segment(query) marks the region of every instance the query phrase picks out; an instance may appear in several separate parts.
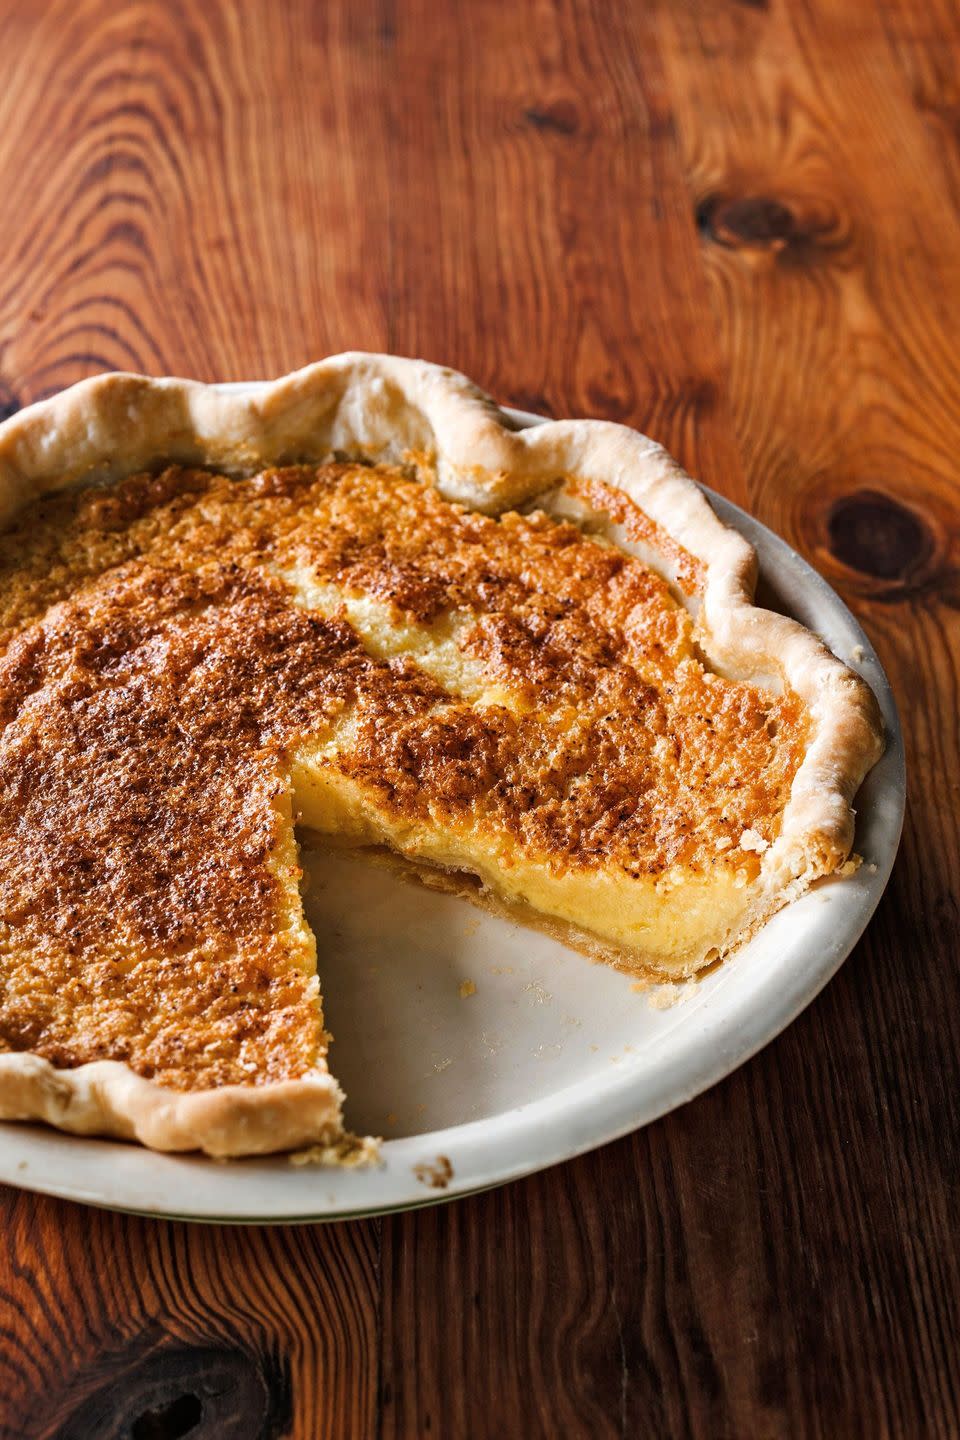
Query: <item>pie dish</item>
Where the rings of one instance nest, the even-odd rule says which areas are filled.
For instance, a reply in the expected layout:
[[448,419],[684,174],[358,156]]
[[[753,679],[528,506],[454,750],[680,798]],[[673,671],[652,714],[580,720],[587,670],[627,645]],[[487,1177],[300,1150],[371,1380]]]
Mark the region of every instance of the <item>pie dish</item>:
[[85,382],[0,426],[3,755],[0,1115],[139,1140],[155,1148],[239,1155],[315,1144],[334,1159],[367,1158],[372,1146],[343,1140],[339,1090],[326,1068],[314,940],[300,912],[294,819],[336,843],[369,846],[428,881],[545,928],[591,954],[662,975],[689,976],[723,955],[814,881],[849,864],[855,791],[883,743],[871,690],[796,622],[752,606],[755,554],[657,445],[622,426],[562,421],[521,432],[461,375],[417,361],[349,354],[312,366],[249,397],[183,381],[112,375]]

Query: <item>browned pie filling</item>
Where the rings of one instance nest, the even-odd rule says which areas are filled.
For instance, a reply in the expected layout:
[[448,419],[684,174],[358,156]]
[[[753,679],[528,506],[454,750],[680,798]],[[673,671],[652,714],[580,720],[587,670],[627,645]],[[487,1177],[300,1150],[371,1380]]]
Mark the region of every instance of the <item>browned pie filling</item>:
[[[656,882],[678,870],[705,882],[722,873],[729,890],[757,875],[759,848],[775,839],[808,731],[800,700],[713,675],[698,656],[691,617],[643,562],[540,512],[488,518],[443,499],[432,486],[398,469],[336,463],[271,470],[247,480],[180,468],[37,502],[0,541],[0,984],[0,1048],[32,1051],[63,1067],[110,1057],[175,1088],[270,1081],[305,1074],[324,1049],[312,940],[299,913],[290,803],[314,826],[337,828],[356,796],[366,809],[355,842],[383,841],[442,864],[417,836],[456,837],[442,854],[492,856],[520,896],[525,866],[555,887],[595,878]],[[692,592],[700,582],[698,562],[675,546],[679,582]]]

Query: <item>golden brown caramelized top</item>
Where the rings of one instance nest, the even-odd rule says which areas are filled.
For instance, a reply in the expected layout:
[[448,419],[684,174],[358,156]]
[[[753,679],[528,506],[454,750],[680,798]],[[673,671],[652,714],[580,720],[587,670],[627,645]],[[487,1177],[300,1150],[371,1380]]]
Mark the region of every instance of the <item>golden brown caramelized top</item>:
[[[302,1075],[323,1045],[308,941],[297,917],[295,859],[286,841],[290,755],[341,732],[351,738],[326,762],[363,784],[383,812],[469,833],[494,830],[555,871],[616,866],[635,876],[658,876],[672,866],[757,868],[757,856],[738,847],[745,828],[772,841],[805,745],[806,720],[798,699],[715,677],[698,658],[690,617],[642,562],[541,513],[487,518],[443,499],[430,484],[388,467],[333,464],[272,470],[246,480],[180,468],[39,501],[0,540],[0,944],[3,954],[0,1047],[33,1050],[63,1066],[111,1057],[177,1088]],[[424,660],[423,644],[450,638],[463,664],[443,682]],[[353,598],[362,597],[391,645],[376,645],[348,619]],[[678,556],[678,575],[695,589],[696,561]]]

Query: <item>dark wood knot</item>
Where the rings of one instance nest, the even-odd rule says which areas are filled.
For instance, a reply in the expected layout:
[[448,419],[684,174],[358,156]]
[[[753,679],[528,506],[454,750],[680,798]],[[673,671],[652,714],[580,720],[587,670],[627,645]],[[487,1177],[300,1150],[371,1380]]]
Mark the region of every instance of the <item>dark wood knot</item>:
[[144,1359],[136,1357],[128,1369],[123,1366],[62,1425],[55,1440],[278,1440],[288,1433],[293,1413],[288,1369],[271,1358],[239,1350],[192,1348],[162,1350]]
[[767,252],[787,262],[805,263],[818,254],[836,249],[843,241],[837,217],[823,209],[792,200],[761,194],[737,196],[714,194],[704,198],[697,207],[696,220],[701,233],[712,242],[729,249]]
[[134,1420],[131,1426],[132,1440],[179,1440],[193,1432],[195,1436],[205,1417],[203,1402],[197,1394],[187,1393],[176,1397],[169,1402],[147,1410]]
[[831,554],[845,566],[888,586],[913,587],[927,570],[936,550],[936,539],[922,517],[888,495],[877,491],[865,489],[841,497],[832,504],[827,516],[827,534]]
[[575,135],[579,128],[579,116],[575,104],[567,99],[558,99],[546,104],[529,107],[524,112],[524,119],[534,128],[567,136]]

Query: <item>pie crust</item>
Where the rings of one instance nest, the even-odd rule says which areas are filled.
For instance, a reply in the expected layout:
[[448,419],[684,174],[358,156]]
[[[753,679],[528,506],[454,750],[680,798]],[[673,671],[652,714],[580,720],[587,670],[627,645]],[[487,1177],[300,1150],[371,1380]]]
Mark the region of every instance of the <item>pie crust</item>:
[[[720,675],[778,687],[799,697],[809,715],[809,738],[773,843],[763,845],[756,899],[737,935],[738,943],[817,878],[842,868],[853,841],[853,797],[883,747],[879,709],[869,688],[797,622],[752,604],[758,566],[751,545],[717,518],[700,490],[658,444],[625,427],[598,421],[561,421],[521,430],[463,375],[422,361],[351,352],[320,362],[266,386],[219,388],[183,380],[112,374],[89,379],[0,425],[0,527],[8,524],[22,507],[55,488],[112,482],[162,464],[210,467],[227,474],[249,474],[268,466],[345,457],[380,464],[414,465],[447,497],[489,515],[536,504],[553,516],[570,519],[649,564],[679,592],[696,590],[697,643],[709,666]],[[325,1144],[333,1157],[342,1138],[339,1089],[330,1075],[319,1071],[305,1078],[180,1092],[143,1078],[121,1061],[105,1060],[62,1069],[31,1052],[0,1053],[0,1119],[41,1119],[64,1130],[134,1139],[159,1150],[202,1150],[213,1155],[241,1155]],[[633,503],[621,514],[610,493],[621,493]],[[697,584],[683,571],[693,565]]]

